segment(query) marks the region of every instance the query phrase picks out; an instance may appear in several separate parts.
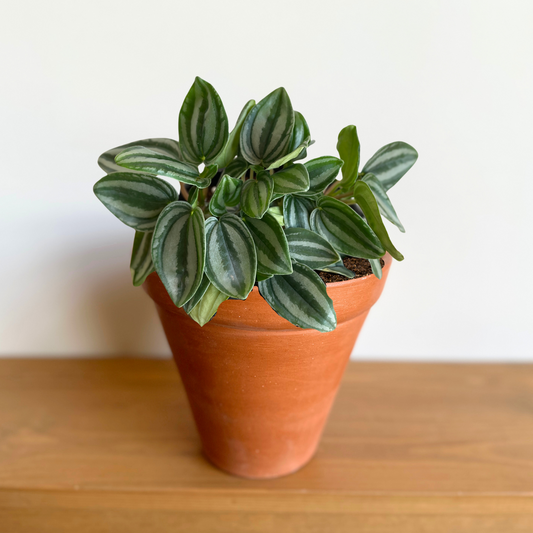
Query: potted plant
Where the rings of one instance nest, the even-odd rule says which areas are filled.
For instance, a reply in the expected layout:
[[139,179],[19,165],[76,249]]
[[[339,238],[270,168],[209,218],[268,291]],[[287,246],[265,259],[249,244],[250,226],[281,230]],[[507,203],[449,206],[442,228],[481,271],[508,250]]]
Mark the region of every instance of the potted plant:
[[323,156],[304,161],[313,142],[304,115],[294,110],[286,90],[280,87],[258,102],[247,101],[231,133],[223,103],[212,85],[197,77],[179,111],[179,142],[171,139],[146,139],[108,150],[99,159],[99,166],[109,174],[94,185],[95,195],[119,220],[136,230],[130,266],[134,285],[142,285],[155,303],[180,373],[207,457],[216,465],[233,474],[254,478],[277,477],[297,470],[312,457],[336,393],[343,372],[368,311],[380,296],[392,258],[404,259],[391,242],[382,216],[404,231],[387,193],[417,160],[417,151],[401,141],[384,146],[359,170],[360,146],[355,126],[347,126],[340,132],[337,146],[339,157]]

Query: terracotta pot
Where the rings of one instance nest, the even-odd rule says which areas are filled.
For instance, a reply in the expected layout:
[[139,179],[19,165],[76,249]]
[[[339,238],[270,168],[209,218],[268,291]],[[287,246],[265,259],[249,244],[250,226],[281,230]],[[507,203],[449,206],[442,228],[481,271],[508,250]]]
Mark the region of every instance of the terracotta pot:
[[370,309],[380,296],[390,267],[391,258],[386,254],[382,280],[372,276],[328,284],[327,288],[337,314],[338,326],[334,331],[327,333],[297,328],[277,315],[260,296],[256,286],[245,301],[229,300],[221,304],[215,317],[202,328],[172,303],[157,274],[150,274],[144,285],[145,290],[154,301],[181,376],[201,439],[205,455],[218,467],[232,474],[249,478],[268,478],[282,476],[298,470],[313,456],[337,391],[342,375],[362,326]]

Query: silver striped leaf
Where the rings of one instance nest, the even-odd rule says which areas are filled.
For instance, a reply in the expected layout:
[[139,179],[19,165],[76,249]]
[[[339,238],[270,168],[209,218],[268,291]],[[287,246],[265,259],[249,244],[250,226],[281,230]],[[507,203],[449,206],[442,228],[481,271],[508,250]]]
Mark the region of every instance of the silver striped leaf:
[[345,267],[342,259],[337,262],[331,265],[329,265],[320,269],[322,271],[328,272],[335,273],[342,275],[349,279],[353,279],[355,277],[355,273]]
[[235,208],[240,202],[241,191],[243,184],[241,180],[234,178],[228,175],[224,175],[219,182],[209,202],[209,211],[216,216],[221,216],[227,212],[229,208]]
[[268,172],[263,171],[258,174],[256,178],[248,180],[243,184],[240,203],[241,209],[244,213],[250,217],[261,218],[269,207],[274,189],[273,179]]
[[207,289],[199,301],[188,314],[196,322],[202,327],[211,320],[216,313],[221,303],[228,299],[228,296],[217,289],[213,284],[209,283]]
[[418,153],[413,147],[406,143],[402,142],[393,142],[383,147],[374,154],[368,161],[363,168],[362,173],[373,173],[378,179],[386,191],[396,184],[415,163],[418,157]]
[[183,308],[188,315],[202,298],[209,286],[210,282],[206,274],[204,273],[200,284],[198,288],[191,299],[186,302],[183,306]]
[[139,173],[117,172],[108,175],[98,181],[93,188],[95,194],[108,210],[125,224],[139,231],[150,232],[154,229],[158,216],[166,205],[177,199],[177,192],[170,184],[156,177]]
[[389,198],[385,189],[375,175],[369,173],[364,175],[365,176],[361,179],[368,184],[378,204],[380,212],[385,218],[398,227],[401,232],[405,234],[405,230]]
[[383,278],[382,277],[382,273],[381,260],[379,259],[369,259],[373,274],[379,279]]
[[342,160],[332,156],[323,156],[306,162],[304,165],[308,171],[310,183],[308,191],[299,194],[303,196],[314,196],[318,194],[322,194],[325,189],[334,181],[343,165],[343,161]]
[[206,256],[206,272],[211,282],[218,290],[231,297],[239,299],[246,299],[254,284],[257,266],[256,250],[252,236],[243,221],[237,216],[230,214],[225,214],[209,227]]
[[227,116],[220,97],[211,84],[197,76],[184,101],[179,114],[178,123],[180,146],[187,159],[197,164],[204,163],[208,165],[214,162],[225,146],[229,136]]
[[342,129],[338,137],[337,150],[344,163],[342,167],[342,173],[343,177],[340,183],[345,190],[349,190],[353,185],[358,177],[358,173],[360,157],[360,145],[357,133],[357,128],[353,125],[349,125]]
[[371,228],[352,208],[335,198],[324,196],[318,200],[316,209],[311,213],[310,220],[311,229],[322,236],[339,252],[354,257],[369,258],[378,258],[384,255],[385,251],[379,239]]
[[322,268],[340,261],[340,256],[330,244],[322,237],[316,233],[307,229],[299,228],[286,228],[285,233],[289,247],[290,255],[293,260],[310,267],[315,270]]
[[151,246],[153,233],[149,232],[142,232],[136,231],[132,251],[130,263],[130,269],[132,277],[133,286],[139,286],[143,284],[148,275],[154,272],[155,268],[152,261],[151,252]]
[[336,314],[334,309],[332,300],[328,296],[325,284],[314,270],[302,264],[294,263],[292,274],[283,276],[277,275],[267,280],[258,282],[260,294],[276,313],[298,327],[317,330],[321,332],[328,332],[334,330],[337,324]]
[[262,273],[257,272],[257,273],[256,277],[258,282],[266,280],[272,277],[272,275],[260,274]]
[[[311,135],[309,127],[303,115],[299,111],[294,111],[295,121],[288,150],[290,152],[292,152],[298,148],[306,139],[311,138]],[[297,160],[304,159],[307,155],[307,150],[305,147],[298,156],[293,159]],[[308,146],[314,143],[314,141],[310,141]]]
[[302,228],[310,230],[311,228],[309,220],[311,212],[315,209],[316,204],[313,200],[295,195],[286,195],[283,200],[283,215],[286,228]]
[[225,172],[228,175],[234,178],[241,178],[246,172],[250,166],[248,162],[240,158],[236,158],[226,167]]
[[230,133],[225,146],[221,153],[216,157],[213,163],[217,164],[220,169],[226,168],[232,161],[238,153],[240,138],[240,133],[245,120],[248,115],[256,103],[254,100],[249,100],[240,113],[234,128]]
[[165,138],[149,138],[121,145],[105,152],[98,157],[98,165],[107,173],[120,172],[124,170],[121,166],[115,163],[115,157],[127,148],[135,146],[142,146],[162,154],[179,160],[183,159],[178,142],[174,140]]
[[392,257],[399,261],[403,260],[404,256],[396,249],[391,241],[385,226],[382,220],[377,202],[368,184],[361,180],[356,182],[353,191],[353,196],[355,201],[363,211],[368,224],[380,240],[384,249],[389,252]]
[[289,166],[274,174],[273,173],[274,189],[275,194],[290,194],[308,191],[310,185],[308,172],[305,166],[302,164],[297,163]]
[[257,256],[257,272],[265,275],[286,274],[293,272],[287,239],[282,228],[274,216],[267,212],[261,219],[243,216],[243,220],[248,228],[252,236],[255,243]]
[[201,176],[197,168],[174,158],[140,146],[133,146],[119,153],[115,158],[116,163],[122,167],[134,170],[162,176],[174,179],[184,183],[194,185],[200,188],[205,188],[209,186],[212,178],[207,175]]
[[211,232],[214,226],[218,221],[217,217],[212,216],[212,217],[207,218],[205,221],[205,225],[206,243],[209,241],[210,235]]
[[286,154],[291,137],[294,124],[294,114],[290,98],[284,88],[278,88],[263,99],[255,106],[247,117],[241,130],[240,147],[244,158],[252,164],[259,164],[266,167]]
[[152,245],[152,256],[156,270],[170,297],[177,307],[181,307],[193,297],[200,285],[202,280],[205,260],[205,227],[203,213],[199,208],[193,208],[189,203],[182,201],[170,203],[162,212],[155,227]]
[[307,137],[298,147],[270,165],[266,170],[272,170],[281,167],[286,164],[293,160],[299,159],[298,157],[311,143],[311,137]]

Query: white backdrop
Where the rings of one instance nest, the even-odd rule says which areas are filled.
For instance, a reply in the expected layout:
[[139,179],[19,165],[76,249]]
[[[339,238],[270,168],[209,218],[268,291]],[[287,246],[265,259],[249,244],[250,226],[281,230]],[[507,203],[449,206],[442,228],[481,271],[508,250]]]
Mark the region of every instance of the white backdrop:
[[418,148],[419,162],[390,193],[407,233],[403,235],[391,226],[392,239],[407,259],[393,266],[383,297],[372,312],[355,351],[355,357],[442,360],[533,360],[532,226],[533,171],[530,164],[533,116],[532,32],[533,1],[347,1],[327,0],[250,2],[233,0],[143,1],[3,0],[0,6],[0,140],[1,152],[0,243],[0,354],[69,356],[119,354],[165,355],[169,352],[152,305],[141,289],[130,287],[129,256],[133,233],[105,210],[92,193],[92,184],[104,174],[95,163],[99,153],[116,145],[147,137],[176,137],[176,115],[196,74],[211,82],[221,95],[232,125],[246,99],[259,99],[283,84],[297,109],[307,117],[315,142],[309,155],[334,155],[338,131],[347,124],[356,123],[362,143],[363,162],[388,141],[403,140]]

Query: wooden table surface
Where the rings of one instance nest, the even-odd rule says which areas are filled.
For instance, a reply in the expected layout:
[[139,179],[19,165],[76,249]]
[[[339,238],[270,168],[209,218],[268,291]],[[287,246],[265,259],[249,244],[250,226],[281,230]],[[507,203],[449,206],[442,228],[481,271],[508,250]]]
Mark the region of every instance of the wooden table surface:
[[503,365],[350,363],[316,457],[298,473],[268,482],[237,479],[217,470],[202,457],[198,439],[179,378],[171,361],[122,358],[101,360],[0,360],[0,533],[44,533],[275,532],[440,533],[533,531],[533,365]]

